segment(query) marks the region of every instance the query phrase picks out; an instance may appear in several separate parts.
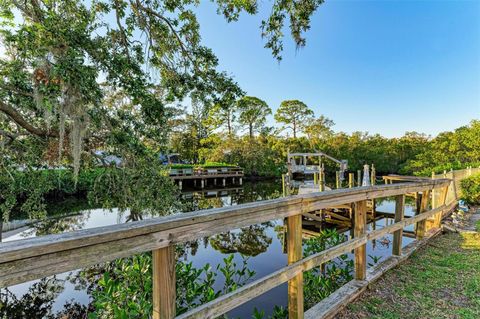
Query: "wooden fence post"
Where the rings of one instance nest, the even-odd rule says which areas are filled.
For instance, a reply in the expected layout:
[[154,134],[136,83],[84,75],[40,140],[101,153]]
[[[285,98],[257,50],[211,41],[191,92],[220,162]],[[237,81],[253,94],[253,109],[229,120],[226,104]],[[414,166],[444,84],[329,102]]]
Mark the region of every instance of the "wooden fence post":
[[337,189],[341,188],[340,173],[339,171],[336,171],[336,187]]
[[[287,218],[287,256],[289,265],[301,259],[302,259],[302,216],[300,215],[291,216]],[[293,319],[303,319],[304,315],[303,279],[303,274],[302,272],[288,281],[288,310],[289,314],[288,318]]]
[[[397,195],[396,197],[395,210],[395,222],[403,221],[404,217],[405,197],[405,196],[406,195]],[[402,252],[402,243],[403,229],[394,232],[393,235],[393,241],[392,254],[397,256],[401,256]]]
[[[355,210],[354,237],[356,238],[365,234],[366,230],[367,212],[367,204],[366,200],[355,202]],[[366,276],[366,246],[365,244],[355,249],[355,279],[360,280],[365,280]]]
[[323,171],[323,167],[319,175],[319,189],[322,193],[325,189],[325,175]]
[[170,245],[170,246],[152,251],[153,273],[153,319],[171,319],[175,318],[176,306],[176,288],[175,265],[176,265],[175,258],[175,249],[174,245]]
[[[420,205],[418,210],[419,214],[420,214],[427,211],[430,192],[429,190],[425,190],[421,195],[420,201]],[[426,230],[426,221],[425,219],[417,223],[416,230],[416,235],[417,239],[421,239],[424,238]]]
[[354,173],[349,173],[349,188],[353,188],[354,186]]
[[[437,196],[435,201],[434,202],[432,197],[432,209],[437,208],[441,206],[446,204],[447,195],[448,195],[449,186],[442,188],[440,193],[438,195],[440,196]],[[439,228],[441,225],[442,218],[443,216],[443,212],[440,212],[434,216],[434,227]],[[434,189],[433,192],[435,191]]]

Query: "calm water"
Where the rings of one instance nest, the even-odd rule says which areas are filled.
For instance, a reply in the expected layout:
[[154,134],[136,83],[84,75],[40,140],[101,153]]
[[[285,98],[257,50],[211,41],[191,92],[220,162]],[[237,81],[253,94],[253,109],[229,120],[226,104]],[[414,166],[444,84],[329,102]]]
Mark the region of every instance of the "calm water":
[[[185,252],[179,259],[191,262],[197,267],[202,267],[208,263],[214,268],[229,254],[233,253],[238,266],[242,264],[242,255],[248,256],[248,268],[255,271],[255,275],[252,280],[259,278],[285,266],[288,260],[283,252],[282,238],[283,234],[283,222],[279,220],[244,228],[194,242],[185,247]],[[85,203],[76,203],[51,209],[51,215],[56,217],[32,226],[26,226],[16,230],[4,233],[4,241],[10,241],[49,234],[123,223],[131,218],[127,212],[122,213],[116,210],[90,209],[82,209],[76,212],[76,206],[85,207]],[[194,210],[235,205],[255,201],[281,197],[281,187],[280,182],[268,181],[270,182],[245,183],[242,187],[219,190],[207,189],[204,193],[192,192],[183,193],[182,200],[186,205],[186,210]],[[50,307],[54,313],[62,310],[67,302],[75,302],[86,305],[91,301],[87,289],[77,281],[68,280],[76,275],[79,271],[73,271],[52,277],[50,291],[55,295],[50,303],[45,302],[45,307]],[[274,305],[287,305],[287,288],[285,283],[228,313],[232,317],[251,318],[254,307],[264,310],[267,315],[271,313]],[[380,261],[384,259],[391,254],[392,235],[388,235],[383,238],[369,242],[367,246],[368,262],[373,263],[373,256],[381,257]],[[10,291],[20,299],[36,281],[9,287]],[[384,212],[394,212],[394,202],[390,200],[384,200],[378,203],[377,210]],[[382,219],[373,224],[369,224],[369,229],[374,228],[378,229],[393,222],[391,219]],[[413,215],[413,207],[407,203],[405,215]],[[410,243],[413,239],[405,237],[403,241],[404,246]],[[350,236],[350,231],[345,231],[345,235]],[[308,226],[309,231],[316,228]],[[217,285],[224,285],[220,280]]]

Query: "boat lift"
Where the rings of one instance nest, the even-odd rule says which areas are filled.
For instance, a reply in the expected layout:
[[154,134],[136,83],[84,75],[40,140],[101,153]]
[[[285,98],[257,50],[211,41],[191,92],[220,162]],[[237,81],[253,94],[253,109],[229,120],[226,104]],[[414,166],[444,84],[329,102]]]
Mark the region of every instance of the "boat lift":
[[[294,174],[304,176],[308,175],[312,175],[324,172],[324,164],[322,160],[323,157],[338,164],[340,167],[339,174],[340,182],[345,180],[344,172],[348,169],[348,160],[339,160],[334,158],[323,152],[318,151],[314,153],[289,153],[287,157],[287,161],[289,176],[292,180]],[[318,157],[318,165],[308,165],[306,159]]]

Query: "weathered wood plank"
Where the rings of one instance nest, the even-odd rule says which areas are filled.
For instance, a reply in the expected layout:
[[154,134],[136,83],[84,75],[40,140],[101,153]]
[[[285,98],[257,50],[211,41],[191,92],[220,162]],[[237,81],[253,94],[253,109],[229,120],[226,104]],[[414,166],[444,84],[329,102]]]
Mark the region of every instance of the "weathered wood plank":
[[[367,214],[367,205],[366,201],[360,201],[355,203],[355,210],[354,233],[354,237],[357,238],[365,235],[366,230]],[[355,280],[364,280],[366,275],[366,246],[365,244],[356,248],[354,252],[355,276]]]
[[[398,222],[402,221],[404,218],[405,199],[405,195],[397,195],[395,201],[395,223]],[[403,229],[402,229],[395,231],[393,234],[393,239],[392,254],[398,256],[400,256],[402,251],[402,243]]]
[[[422,193],[422,194],[420,202],[420,213],[424,213],[428,208],[428,205],[430,192],[431,191],[427,190]],[[417,239],[421,239],[425,236],[426,228],[426,220],[422,218],[417,224],[416,230],[417,234]]]
[[[290,265],[302,259],[302,222],[301,215],[297,215],[295,216],[291,216],[287,218],[287,254],[288,264]],[[296,319],[303,319],[303,314],[304,310],[303,303],[304,299],[303,292],[303,272],[299,272],[297,275],[288,281],[288,306],[289,318]]]
[[[439,206],[444,205],[446,204],[447,194],[448,196],[448,191],[449,187],[447,186],[443,188],[442,188],[440,192],[440,196],[437,203],[436,203],[434,207],[432,202],[432,208],[435,208]],[[434,227],[436,227],[437,228],[441,226],[442,216],[444,214],[440,213],[436,215],[435,216],[435,220]]]
[[175,247],[172,245],[170,246],[152,251],[152,258],[153,266],[152,264],[153,292],[153,319],[171,319],[175,318],[176,304],[176,282],[175,269],[176,265],[175,256]]
[[309,309],[305,314],[305,319],[320,319],[331,318],[342,309],[349,303],[359,296],[361,292],[365,290],[367,286],[367,282],[359,280],[352,280],[337,290],[328,297],[318,304]]

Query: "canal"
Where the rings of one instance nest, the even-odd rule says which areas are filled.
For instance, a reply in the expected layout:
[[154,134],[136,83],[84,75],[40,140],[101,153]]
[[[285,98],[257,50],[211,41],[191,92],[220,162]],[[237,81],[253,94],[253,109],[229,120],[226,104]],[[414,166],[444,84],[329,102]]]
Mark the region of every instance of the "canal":
[[[285,266],[287,262],[283,240],[284,233],[283,220],[278,220],[243,228],[192,242],[177,249],[179,261],[190,263],[198,270],[208,264],[214,272],[220,272],[216,267],[225,263],[224,259],[233,255],[233,260],[240,268],[245,261],[252,274],[243,283],[259,278]],[[61,318],[62,312],[70,314],[67,318],[84,318],[83,313],[92,302],[92,288],[85,271],[77,270],[44,279],[17,285],[1,290],[0,304],[22,307],[35,304],[41,308],[43,312],[30,313],[28,318]],[[50,205],[48,220],[17,228],[3,233],[3,242],[12,241],[32,237],[128,222],[134,220],[150,218],[153,216],[132,216],[127,212],[123,212],[88,207],[85,201],[70,201]],[[217,189],[209,188],[201,191],[187,190],[182,194],[183,211],[188,211],[228,206],[281,197],[282,193],[281,181],[265,181],[247,182],[240,186]],[[285,283],[228,313],[228,318],[252,318],[253,308],[264,311],[266,315],[271,315],[275,306],[287,306],[287,287]],[[382,260],[391,254],[392,235],[367,243],[367,256],[370,266]],[[378,210],[385,212],[394,212],[394,202],[390,199],[384,199],[377,203]],[[374,228],[379,229],[393,222],[390,218],[384,218],[368,225],[370,229]],[[221,290],[226,280],[219,274],[214,288]],[[414,207],[407,201],[405,216],[413,215]],[[305,238],[313,237],[311,225],[306,229]],[[344,265],[352,258],[353,254],[347,254],[345,260],[337,265]],[[349,230],[343,230],[340,235],[348,239],[351,235]],[[405,237],[402,245],[408,245],[413,239]],[[13,223],[21,226],[22,222],[18,221]],[[76,313],[71,308],[78,309]]]

